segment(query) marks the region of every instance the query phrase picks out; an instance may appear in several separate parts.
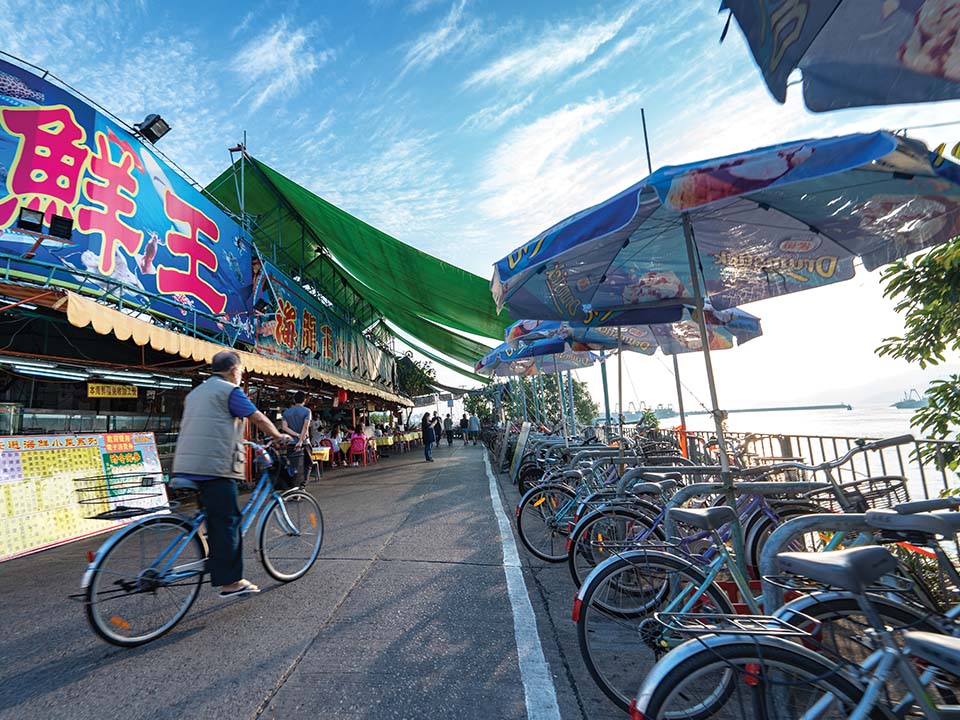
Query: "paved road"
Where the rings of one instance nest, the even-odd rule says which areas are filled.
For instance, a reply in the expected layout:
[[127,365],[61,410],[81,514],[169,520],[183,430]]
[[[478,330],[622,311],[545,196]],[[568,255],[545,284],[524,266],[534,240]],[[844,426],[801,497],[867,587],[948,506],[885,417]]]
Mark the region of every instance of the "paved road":
[[[82,541],[0,565],[0,718],[282,718],[519,718],[528,717],[501,542],[480,446],[439,448],[431,465],[418,452],[395,456],[373,467],[340,469],[309,488],[323,506],[327,532],[319,561],[305,578],[285,586],[270,579],[248,550],[247,573],[264,591],[248,599],[222,601],[208,585],[184,621],[166,637],[139,649],[117,649],[98,640],[86,626],[81,605],[66,596],[76,591],[88,554],[103,538]],[[521,547],[524,577],[562,719],[618,717],[617,711],[598,693],[579,659],[574,625],[568,620],[574,591],[564,567],[533,563]],[[517,494],[509,482],[499,478],[500,498],[511,521]]]

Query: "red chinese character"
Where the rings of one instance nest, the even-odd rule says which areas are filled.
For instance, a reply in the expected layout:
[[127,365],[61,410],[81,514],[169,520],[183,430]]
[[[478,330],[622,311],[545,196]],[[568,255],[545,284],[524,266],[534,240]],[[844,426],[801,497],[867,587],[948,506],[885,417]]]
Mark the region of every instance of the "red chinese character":
[[297,309],[293,304],[280,297],[278,307],[275,314],[276,325],[274,333],[274,336],[279,345],[291,348],[295,348],[296,334]]
[[7,182],[13,196],[0,203],[0,227],[6,227],[11,223],[21,200],[27,201],[29,207],[44,211],[48,216],[54,212],[72,218],[72,207],[79,201],[80,179],[88,162],[89,150],[84,144],[86,135],[69,108],[59,105],[41,108],[19,108],[7,107],[0,110],[0,124],[9,134],[20,136],[19,146]]
[[75,445],[75,439],[73,438],[67,438],[65,441],[65,446],[68,447],[74,447]]
[[316,317],[312,314],[304,310],[303,315],[301,338],[301,349],[306,351],[313,356],[317,351],[317,324]]
[[322,359],[329,360],[333,359],[333,335],[332,328],[327,325],[320,326],[321,344]]
[[164,207],[168,218],[175,222],[179,221],[189,226],[191,234],[187,236],[171,230],[167,232],[167,248],[172,254],[187,256],[189,268],[185,271],[167,267],[159,267],[157,273],[157,284],[161,294],[186,294],[194,297],[216,314],[223,312],[228,298],[199,276],[199,266],[202,265],[214,273],[218,269],[217,257],[211,249],[200,242],[199,235],[203,233],[214,242],[219,241],[219,230],[215,222],[168,190],[164,194]]
[[101,131],[95,137],[98,152],[91,154],[90,171],[94,177],[86,179],[83,184],[83,193],[96,207],[81,207],[77,213],[77,226],[84,233],[99,233],[102,239],[99,263],[100,273],[109,276],[114,272],[118,243],[131,257],[141,250],[145,234],[131,227],[122,220],[120,216],[133,217],[137,208],[133,199],[138,191],[138,184],[131,173],[136,163],[131,155],[124,151],[118,163],[112,160],[107,137]]
[[22,444],[23,449],[34,449],[36,446],[36,442],[33,440],[25,440]]
[[16,440],[11,440],[8,444],[8,448],[11,449],[20,449],[21,445],[20,446],[20,441]]

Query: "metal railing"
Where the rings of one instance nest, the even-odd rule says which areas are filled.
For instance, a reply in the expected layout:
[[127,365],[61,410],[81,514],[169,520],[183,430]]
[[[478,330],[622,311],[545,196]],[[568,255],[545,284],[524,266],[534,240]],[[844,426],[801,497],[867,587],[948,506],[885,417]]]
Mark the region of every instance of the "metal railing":
[[[870,476],[897,475],[905,477],[912,497],[930,498],[939,496],[943,491],[960,487],[960,477],[934,460],[924,460],[930,447],[938,449],[959,444],[952,441],[917,439],[914,443],[887,448],[874,452],[856,454],[849,463],[834,471],[836,479],[842,483]],[[766,434],[732,432],[724,434],[729,442],[739,445],[747,441],[745,458],[750,465],[794,459],[807,464],[814,465],[842,456],[862,439],[875,440],[881,438],[866,438],[788,434]],[[708,443],[715,435],[705,431],[687,431],[686,436],[694,443]]]

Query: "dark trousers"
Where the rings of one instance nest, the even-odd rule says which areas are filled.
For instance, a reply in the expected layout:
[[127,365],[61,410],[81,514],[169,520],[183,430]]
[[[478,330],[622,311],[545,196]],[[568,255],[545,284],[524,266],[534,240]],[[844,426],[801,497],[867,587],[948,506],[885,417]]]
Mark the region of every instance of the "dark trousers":
[[448,445],[452,445],[453,441],[454,431],[451,429],[445,431],[446,437],[447,437]]
[[219,478],[198,482],[201,502],[206,515],[207,537],[209,552],[207,567],[213,586],[229,585],[243,578],[242,536],[240,531],[241,515],[238,506],[237,483],[231,479]]
[[429,462],[432,458],[432,444],[434,439],[432,430],[427,432],[422,433],[423,444],[424,448],[425,460]]

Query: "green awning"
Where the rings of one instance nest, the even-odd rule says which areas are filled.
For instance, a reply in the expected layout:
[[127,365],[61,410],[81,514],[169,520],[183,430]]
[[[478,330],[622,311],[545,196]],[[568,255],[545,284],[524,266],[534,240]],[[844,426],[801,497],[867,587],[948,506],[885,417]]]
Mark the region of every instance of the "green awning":
[[[245,212],[254,216],[264,244],[279,244],[291,272],[315,281],[323,293],[335,282],[313,271],[326,258],[317,258],[317,243],[321,244],[349,277],[357,293],[386,318],[407,314],[397,325],[410,326],[413,318],[418,324],[426,320],[433,324],[416,331],[411,327],[407,331],[436,348],[423,334],[436,336],[434,328],[452,328],[502,342],[504,328],[512,322],[506,313],[497,315],[487,280],[436,258],[401,242],[324,200],[256,159],[247,158],[244,176]],[[208,192],[234,212],[240,212],[235,169],[230,167],[209,185]],[[483,353],[468,360],[472,365]]]

